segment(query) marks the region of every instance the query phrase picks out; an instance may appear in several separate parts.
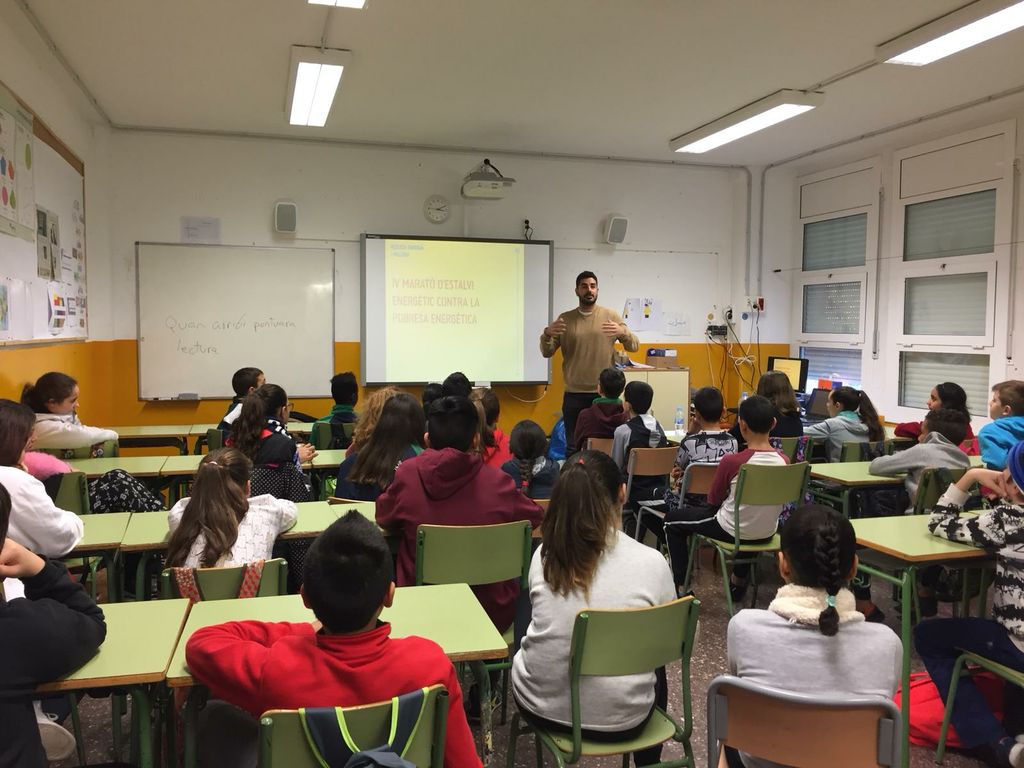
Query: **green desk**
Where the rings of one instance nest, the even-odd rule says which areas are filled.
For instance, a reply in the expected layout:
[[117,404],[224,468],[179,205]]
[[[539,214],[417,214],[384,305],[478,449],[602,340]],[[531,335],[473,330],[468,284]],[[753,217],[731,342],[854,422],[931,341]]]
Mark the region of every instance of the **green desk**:
[[132,513],[122,512],[118,513],[100,513],[81,516],[84,528],[83,538],[69,554],[68,557],[83,556],[97,556],[103,561],[106,568],[109,600],[114,603],[120,601],[121,569],[121,562],[118,556],[118,551]]
[[119,447],[136,447],[140,448],[155,447],[172,447],[182,454],[188,453],[188,438],[192,424],[179,425],[114,426],[109,428],[119,434]]
[[84,472],[89,479],[96,478],[114,469],[120,469],[135,477],[154,477],[159,476],[161,468],[168,457],[164,456],[146,457],[119,457],[113,457],[78,459],[73,459],[66,461],[74,470]]
[[[985,550],[932,535],[928,532],[927,525],[930,515],[905,515],[890,517],[858,519],[851,521],[855,530],[858,544],[894,559],[889,566],[901,575],[894,575],[887,570],[860,562],[859,570],[897,586],[900,590],[901,614],[901,638],[903,646],[903,662],[901,698],[903,749],[902,766],[906,768],[909,764],[909,681],[911,644],[911,617],[913,598],[916,593],[916,570],[922,564],[953,563],[959,565],[971,562],[981,562],[991,557]],[[982,578],[982,613],[988,583]]]
[[331,470],[336,470],[345,459],[347,451],[347,449],[326,449],[318,452],[310,464],[314,471]]
[[331,505],[324,501],[297,503],[298,517],[294,527],[281,534],[279,538],[284,540],[308,538],[314,538],[352,508],[356,510],[370,521],[376,523],[374,502],[355,502],[338,505]]
[[200,436],[205,437],[209,429],[214,429],[218,428],[218,423],[198,423],[190,426],[189,431],[189,436],[196,437]]
[[141,603],[122,603],[103,606],[107,629],[106,638],[97,655],[73,673],[57,681],[39,686],[39,692],[75,691],[99,688],[129,687],[135,703],[132,710],[137,711],[140,765],[153,766],[153,750],[150,721],[152,687],[165,679],[166,672],[189,611],[189,600],[176,599]]
[[168,457],[164,465],[161,469],[161,476],[168,480],[168,499],[171,506],[188,493],[188,489],[198,469],[199,464],[204,457],[202,454],[184,454],[184,455]]

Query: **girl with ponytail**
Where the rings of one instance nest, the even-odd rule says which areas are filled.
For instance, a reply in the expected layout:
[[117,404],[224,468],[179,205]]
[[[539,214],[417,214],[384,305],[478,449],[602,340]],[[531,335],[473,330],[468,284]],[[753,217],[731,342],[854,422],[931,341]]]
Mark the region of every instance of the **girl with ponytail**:
[[804,434],[813,438],[826,438],[826,453],[830,462],[839,462],[844,442],[877,442],[885,439],[885,432],[876,410],[866,393],[853,387],[843,386],[830,391],[827,407],[830,419],[805,427]]
[[[784,584],[766,610],[748,609],[738,612],[729,623],[726,641],[730,673],[766,685],[808,695],[892,697],[902,670],[902,647],[899,637],[885,625],[864,622],[864,615],[855,610],[854,596],[845,586],[857,571],[856,540],[852,524],[834,509],[819,505],[808,505],[793,512],[782,530],[779,568]],[[745,767],[775,765],[744,755]]]
[[256,466],[278,466],[293,463],[297,466],[310,460],[316,453],[314,447],[307,442],[297,446],[288,434],[286,426],[292,406],[284,389],[276,384],[264,384],[243,398],[241,412],[233,424],[230,435],[226,441],[229,446],[236,448]]
[[277,536],[294,525],[298,510],[293,502],[268,495],[249,497],[252,462],[237,448],[225,448],[208,453],[200,463],[192,489],[192,496],[181,499],[169,512],[168,519],[171,533],[166,562],[169,567],[210,567],[239,565],[270,557]]
[[[932,388],[925,406],[930,411],[941,409],[947,409],[959,412],[967,418],[967,432],[960,448],[968,455],[980,455],[976,437],[970,425],[971,415],[967,405],[967,395],[965,391],[960,385],[953,382],[942,382]],[[895,436],[912,439],[916,442],[920,439],[923,422],[907,422],[897,424],[894,431]]]
[[516,488],[532,499],[550,499],[559,470],[558,464],[547,457],[547,438],[542,428],[533,420],[523,420],[513,427],[509,440],[509,445],[513,458],[502,464],[501,469],[515,480]]
[[[518,706],[542,721],[564,727],[571,722],[568,678],[570,642],[577,613],[585,609],[622,609],[648,607],[675,600],[675,588],[668,564],[658,551],[636,542],[621,531],[621,508],[624,498],[624,487],[616,463],[604,453],[583,450],[565,463],[556,483],[542,524],[543,542],[534,555],[529,576],[532,617],[520,650],[513,659],[512,686]],[[644,728],[655,704],[663,707],[668,699],[663,669],[657,674],[643,674],[615,677],[583,677],[580,682],[581,715],[584,737],[608,740],[631,738]],[[635,766],[650,765],[660,760],[661,745],[634,753]]]

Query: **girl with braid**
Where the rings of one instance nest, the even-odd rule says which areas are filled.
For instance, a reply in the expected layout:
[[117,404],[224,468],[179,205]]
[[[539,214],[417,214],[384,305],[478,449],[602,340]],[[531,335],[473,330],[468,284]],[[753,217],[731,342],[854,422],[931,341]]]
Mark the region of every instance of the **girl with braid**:
[[[807,695],[893,697],[900,676],[903,653],[899,637],[885,625],[868,623],[856,609],[853,594],[845,587],[857,570],[856,543],[853,527],[841,514],[823,505],[809,505],[794,511],[782,530],[779,568],[784,584],[766,610],[749,609],[738,612],[728,624],[727,650],[730,673],[758,683]],[[762,767],[776,765],[753,756],[730,754],[730,766]]]
[[517,488],[530,498],[537,499],[549,499],[559,472],[558,464],[547,457],[547,438],[542,428],[533,420],[524,420],[515,425],[510,435],[509,447],[514,458],[507,461],[501,466],[502,471],[511,476],[515,482]]

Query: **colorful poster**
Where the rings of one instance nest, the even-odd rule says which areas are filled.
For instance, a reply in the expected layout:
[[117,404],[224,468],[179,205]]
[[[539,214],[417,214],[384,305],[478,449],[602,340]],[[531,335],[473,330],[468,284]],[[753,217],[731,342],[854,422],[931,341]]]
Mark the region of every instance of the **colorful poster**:
[[51,283],[48,287],[48,324],[51,335],[58,335],[62,333],[68,322],[67,299],[64,293],[63,287],[57,283]]
[[35,205],[33,159],[33,138],[31,125],[17,120],[16,127],[15,156],[19,172],[16,179],[17,209],[18,223],[24,227],[30,229],[34,227],[34,209]]

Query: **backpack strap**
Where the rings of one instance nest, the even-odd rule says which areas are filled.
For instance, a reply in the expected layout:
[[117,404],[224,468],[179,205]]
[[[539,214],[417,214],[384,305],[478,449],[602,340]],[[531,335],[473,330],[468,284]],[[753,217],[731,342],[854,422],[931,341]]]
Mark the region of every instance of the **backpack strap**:
[[300,708],[298,711],[307,743],[314,757],[321,768],[343,768],[354,753],[359,751],[349,733],[340,708],[322,707],[320,708]]
[[265,561],[261,559],[250,563],[243,564],[243,575],[238,594],[238,598],[247,598],[257,596],[260,586]]
[[416,733],[422,718],[426,703],[427,689],[422,688],[392,699],[392,715],[389,742],[394,752],[404,757]]
[[171,573],[171,577],[175,584],[178,592],[181,596],[187,598],[193,603],[199,602],[203,600],[202,594],[195,576],[195,569],[186,567],[174,567],[170,569]]

